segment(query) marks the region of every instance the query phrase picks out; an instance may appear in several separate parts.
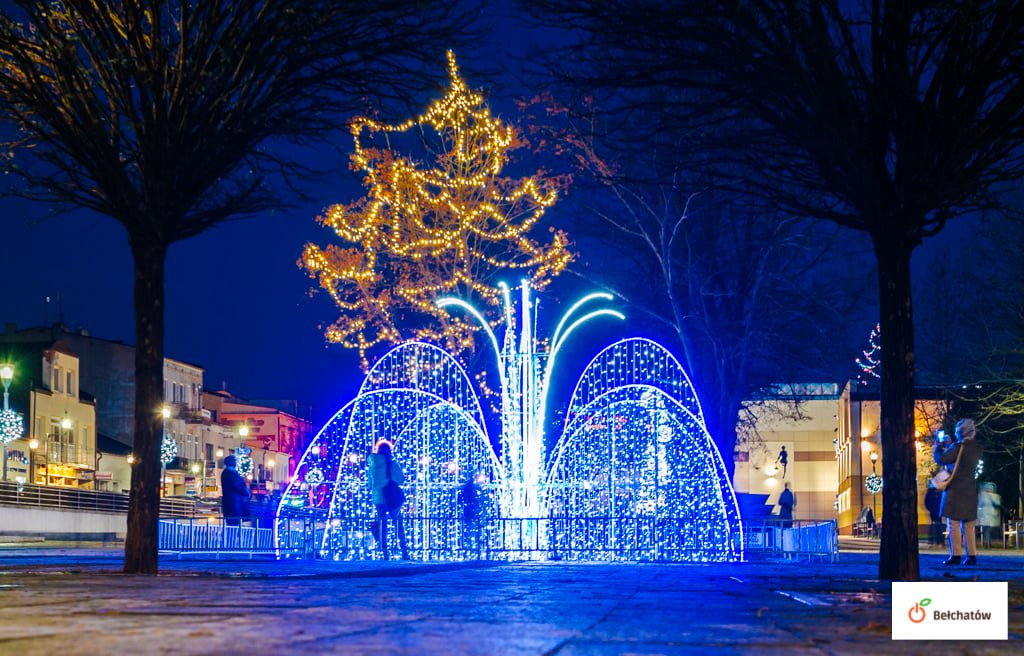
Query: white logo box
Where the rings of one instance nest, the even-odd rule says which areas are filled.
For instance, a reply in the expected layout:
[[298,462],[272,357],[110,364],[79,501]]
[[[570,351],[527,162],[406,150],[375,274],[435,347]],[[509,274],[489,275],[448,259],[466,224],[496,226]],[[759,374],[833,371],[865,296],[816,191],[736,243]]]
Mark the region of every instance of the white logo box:
[[892,582],[892,640],[1008,640],[1008,584],[1004,582]]

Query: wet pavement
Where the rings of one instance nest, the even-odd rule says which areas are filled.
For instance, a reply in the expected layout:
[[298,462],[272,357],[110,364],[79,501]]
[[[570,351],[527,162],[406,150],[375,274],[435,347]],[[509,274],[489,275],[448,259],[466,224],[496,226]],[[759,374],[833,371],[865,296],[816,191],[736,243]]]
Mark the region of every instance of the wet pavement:
[[978,568],[945,569],[938,551],[921,556],[923,580],[1010,581],[1009,642],[894,642],[890,640],[890,584],[876,580],[877,553],[843,553],[838,563],[747,563],[732,565],[521,563],[416,563],[163,559],[159,578],[120,576],[120,551],[106,549],[14,547],[0,550],[0,654],[382,654],[934,654],[999,654],[1024,652],[1024,556],[998,550],[980,556]]

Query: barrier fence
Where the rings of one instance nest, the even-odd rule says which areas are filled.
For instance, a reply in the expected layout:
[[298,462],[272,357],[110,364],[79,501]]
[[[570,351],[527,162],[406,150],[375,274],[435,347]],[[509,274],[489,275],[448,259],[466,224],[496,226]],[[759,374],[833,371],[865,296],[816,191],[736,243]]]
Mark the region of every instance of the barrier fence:
[[[409,555],[415,560],[530,560],[534,559],[699,562],[725,560],[698,545],[682,520],[647,517],[585,517],[497,518],[474,522],[442,517],[406,516],[402,522],[411,546]],[[328,522],[323,512],[293,512],[276,527],[278,544],[274,542],[275,527],[272,519],[246,520],[239,525],[216,518],[161,519],[159,548],[163,552],[272,554],[303,558],[327,557],[344,560],[362,560],[382,557],[372,531],[373,517],[333,518]],[[835,562],[838,557],[838,536],[836,520],[789,520],[765,519],[745,521],[743,535],[745,558],[820,559]],[[401,553],[394,525],[389,526],[388,542],[392,555]],[[662,531],[690,537],[674,541],[657,539]]]
[[259,554],[271,554],[275,552],[274,546],[273,525],[261,525],[259,521],[250,523],[239,520],[224,520],[220,518],[198,517],[163,519],[159,520],[159,532],[158,547],[160,551],[180,554],[189,553],[204,553],[215,554],[242,553],[250,555]]
[[[0,505],[48,508],[73,511],[82,511],[125,514],[128,510],[129,498],[127,494],[86,490],[53,486],[44,486],[0,481]],[[185,517],[193,515],[196,509],[193,501],[186,499],[160,499],[160,517]]]
[[838,558],[838,531],[836,519],[820,520],[783,520],[775,518],[745,520],[743,524],[747,558],[812,559],[820,559],[835,562]]

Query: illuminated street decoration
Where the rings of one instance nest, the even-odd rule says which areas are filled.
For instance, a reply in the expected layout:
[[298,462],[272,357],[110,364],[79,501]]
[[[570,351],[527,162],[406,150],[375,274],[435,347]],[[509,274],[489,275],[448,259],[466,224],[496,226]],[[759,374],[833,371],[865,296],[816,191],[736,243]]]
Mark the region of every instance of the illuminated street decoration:
[[865,485],[868,492],[874,494],[881,492],[883,485],[883,478],[876,473],[873,472],[865,477]]
[[4,409],[0,411],[0,442],[7,444],[15,440],[21,439],[23,435],[23,422],[21,414],[9,409]]
[[160,449],[160,462],[165,466],[173,461],[178,455],[178,450],[177,443],[169,435],[165,433],[162,438]]
[[248,447],[240,447],[235,450],[236,460],[236,470],[242,477],[247,477],[253,472],[254,464],[250,454],[252,450]]
[[[514,151],[527,145],[515,128],[492,115],[481,93],[472,91],[461,77],[453,52],[447,52],[449,88],[445,96],[432,103],[425,112],[400,124],[389,124],[363,117],[350,122],[354,146],[350,167],[362,173],[367,195],[347,205],[333,205],[317,220],[340,240],[323,247],[307,243],[300,264],[336,304],[342,316],[325,330],[327,340],[359,351],[365,362],[366,350],[378,344],[402,342],[397,316],[425,318],[409,334],[420,340],[443,344],[456,353],[470,346],[475,328],[461,317],[451,316],[433,302],[441,295],[471,293],[493,307],[501,302],[501,289],[494,281],[511,270],[528,279],[533,289],[541,289],[572,260],[564,232],[543,230],[540,221],[557,199],[557,182],[540,175],[518,178],[502,174]],[[416,159],[399,152],[399,145],[421,149],[422,142],[428,143],[424,156]]]
[[869,344],[868,348],[862,351],[863,359],[857,358],[854,360],[862,372],[858,376],[858,380],[861,385],[868,385],[868,378],[880,379],[880,324],[877,324],[872,330],[869,337]]
[[[443,308],[467,313],[479,323],[494,351],[500,390],[500,435],[495,453],[481,406],[466,371],[449,352],[421,341],[401,344],[372,366],[358,394],[325,425],[300,461],[282,502],[278,528],[279,544],[285,544],[288,513],[299,507],[324,509],[320,548],[323,557],[349,559],[375,557],[369,523],[375,515],[365,477],[366,456],[378,440],[387,439],[406,476],[406,530],[414,557],[429,559],[466,558],[469,533],[460,515],[460,487],[476,482],[485,550],[494,558],[640,559],[707,562],[742,560],[742,529],[734,495],[722,459],[708,433],[695,391],[680,363],[658,343],[637,337],[616,342],[599,353],[585,368],[573,392],[560,435],[549,455],[546,448],[547,402],[559,355],[571,335],[587,322],[602,315],[622,319],[621,313],[597,305],[612,298],[605,293],[590,294],[568,308],[543,353],[531,328],[535,325],[530,285],[523,282],[518,318],[508,288],[503,286],[504,332],[500,339],[475,306],[448,297],[437,302]],[[314,483],[322,474],[328,484]]]

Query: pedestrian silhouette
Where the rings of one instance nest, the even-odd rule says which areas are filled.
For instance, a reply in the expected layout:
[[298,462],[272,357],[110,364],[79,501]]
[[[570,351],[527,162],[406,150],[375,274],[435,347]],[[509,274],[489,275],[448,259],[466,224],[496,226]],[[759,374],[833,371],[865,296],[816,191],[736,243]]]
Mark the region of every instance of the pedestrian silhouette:
[[249,514],[249,504],[250,490],[245,480],[240,473],[236,470],[237,460],[234,455],[229,455],[224,460],[225,468],[221,474],[222,494],[222,513],[226,524],[236,526],[240,525],[242,519],[246,519]]
[[788,528],[792,526],[793,510],[797,503],[796,495],[790,489],[790,485],[787,481],[784,486],[784,490],[780,495],[777,503],[779,507],[779,517],[782,522],[782,528]]
[[480,490],[471,472],[460,489],[458,495],[458,500],[462,522],[463,536],[463,549],[467,552],[473,551],[477,558],[481,558],[482,548],[480,530]]

